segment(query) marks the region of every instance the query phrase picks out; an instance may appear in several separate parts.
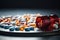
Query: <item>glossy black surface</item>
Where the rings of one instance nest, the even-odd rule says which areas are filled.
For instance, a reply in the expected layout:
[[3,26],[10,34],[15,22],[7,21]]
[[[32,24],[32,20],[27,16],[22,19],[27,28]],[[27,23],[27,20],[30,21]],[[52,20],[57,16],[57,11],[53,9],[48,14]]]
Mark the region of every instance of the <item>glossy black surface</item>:
[[31,33],[23,33],[17,32],[19,33],[15,32],[10,32],[0,31],[0,35],[7,36],[19,37],[43,37],[47,36],[45,37],[50,36],[56,36],[60,35],[60,32],[59,31],[51,32],[39,32],[33,33],[35,32]]

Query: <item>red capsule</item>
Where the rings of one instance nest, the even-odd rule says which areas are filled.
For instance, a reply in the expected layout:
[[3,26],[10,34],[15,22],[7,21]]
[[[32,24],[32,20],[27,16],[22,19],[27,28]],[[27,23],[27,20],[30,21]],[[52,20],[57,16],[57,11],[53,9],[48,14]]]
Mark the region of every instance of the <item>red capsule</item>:
[[[54,16],[48,16],[50,17],[46,16],[37,17],[36,20],[36,26],[43,31],[53,31],[53,29],[55,29],[54,25],[57,21],[59,24],[59,19],[57,15],[52,15]],[[41,23],[41,21],[42,21],[42,22]],[[42,24],[42,25],[41,26],[41,24]]]
[[49,17],[48,16],[44,16],[42,20],[43,20],[42,24],[43,22],[42,27],[41,29],[44,31],[49,31],[48,28],[50,24]]
[[42,16],[41,18],[40,16],[36,18],[36,25],[39,29],[42,25]]
[[58,17],[57,15],[51,15],[53,16],[49,16],[50,20],[50,25],[48,29],[50,30],[48,31],[53,31],[54,28],[55,30],[54,24],[57,22],[59,22]]
[[[44,31],[48,31],[48,27],[50,23],[49,21],[49,17],[47,16],[43,16],[41,17],[37,17],[36,22],[37,27],[42,30]],[[42,22],[41,23],[41,21],[42,21]],[[40,25],[41,24],[43,25]]]

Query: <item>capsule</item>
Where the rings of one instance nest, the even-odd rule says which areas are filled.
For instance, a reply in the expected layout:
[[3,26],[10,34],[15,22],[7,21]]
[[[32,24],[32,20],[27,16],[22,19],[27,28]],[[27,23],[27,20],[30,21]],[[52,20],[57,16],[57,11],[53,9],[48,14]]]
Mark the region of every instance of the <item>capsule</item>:
[[11,28],[8,30],[13,31],[14,31],[14,28]]
[[16,26],[15,31],[18,31],[21,30],[17,27]]
[[31,26],[35,28],[36,28],[36,23],[30,23],[30,27]]
[[30,31],[30,28],[25,28],[25,31]]
[[12,26],[4,26],[4,29],[8,29]]
[[20,27],[20,31],[23,31],[24,29],[24,27]]
[[48,28],[50,24],[49,17],[47,16],[41,16],[43,17],[38,16],[36,19],[36,24],[37,28],[38,28],[43,31],[49,31]]
[[34,31],[34,28],[32,27],[31,26],[30,31]]
[[0,28],[4,28],[4,26],[2,25],[0,25]]

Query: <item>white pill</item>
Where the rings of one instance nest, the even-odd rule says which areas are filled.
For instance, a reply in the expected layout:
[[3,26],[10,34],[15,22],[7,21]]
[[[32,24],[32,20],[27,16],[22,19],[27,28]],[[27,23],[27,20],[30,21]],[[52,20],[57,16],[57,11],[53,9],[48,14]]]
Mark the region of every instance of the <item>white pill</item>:
[[58,25],[56,24],[53,25],[55,26],[53,27],[58,28]]

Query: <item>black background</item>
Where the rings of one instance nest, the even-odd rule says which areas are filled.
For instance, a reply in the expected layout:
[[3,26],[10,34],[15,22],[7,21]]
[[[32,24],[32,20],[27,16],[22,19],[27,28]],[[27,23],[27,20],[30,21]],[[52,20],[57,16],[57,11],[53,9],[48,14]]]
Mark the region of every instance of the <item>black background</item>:
[[32,9],[60,9],[59,7],[60,3],[59,5],[59,0],[0,0],[0,9],[8,8],[6,9],[13,8],[13,9],[17,8],[22,9],[20,8]]

